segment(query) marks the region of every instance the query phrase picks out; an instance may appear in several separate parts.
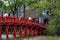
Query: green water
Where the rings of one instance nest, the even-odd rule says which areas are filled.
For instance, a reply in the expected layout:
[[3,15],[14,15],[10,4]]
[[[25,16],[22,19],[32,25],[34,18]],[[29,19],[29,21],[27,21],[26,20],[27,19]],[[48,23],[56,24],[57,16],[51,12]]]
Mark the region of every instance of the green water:
[[[11,39],[6,39],[9,40],[60,40],[60,36],[37,36],[33,37],[26,37],[16,38],[14,39],[15,38]],[[0,40],[2,40],[1,38]]]

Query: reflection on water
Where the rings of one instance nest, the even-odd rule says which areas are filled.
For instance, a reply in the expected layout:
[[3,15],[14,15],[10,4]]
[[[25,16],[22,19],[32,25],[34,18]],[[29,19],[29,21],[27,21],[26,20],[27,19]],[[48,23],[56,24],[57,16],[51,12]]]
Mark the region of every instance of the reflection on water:
[[44,39],[43,35],[42,37],[38,36],[32,36],[34,37],[30,36],[32,37],[22,37],[18,38],[20,37],[14,38],[8,38],[10,39],[2,38],[4,39],[0,38],[0,40],[40,40]]
[[[4,39],[0,38],[0,40],[30,40],[30,38],[28,37],[24,37],[26,38],[22,37],[20,38],[14,38]],[[31,37],[31,39],[32,39],[32,38]]]
[[60,40],[60,36],[35,36],[33,37],[21,37],[23,38],[19,37],[21,38],[14,38],[16,39],[13,38],[7,39],[3,38],[5,39],[0,38],[0,40]]

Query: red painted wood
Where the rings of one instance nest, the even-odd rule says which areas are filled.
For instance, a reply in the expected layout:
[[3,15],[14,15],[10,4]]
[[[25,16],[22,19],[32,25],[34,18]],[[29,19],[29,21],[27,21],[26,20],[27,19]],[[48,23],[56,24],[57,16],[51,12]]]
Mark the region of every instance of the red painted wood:
[[13,35],[15,39],[16,37],[16,24],[14,24],[14,28]]
[[[31,35],[32,36],[36,33],[37,36],[39,32],[38,33],[38,28],[41,28],[39,29],[40,31],[40,35],[43,35],[43,32],[41,31],[44,31],[43,28],[46,29],[47,29],[47,24],[42,23],[38,23],[38,22],[32,20],[28,20],[28,18],[24,18],[20,17],[22,18],[12,17],[0,17],[0,25],[4,25],[5,25],[6,31],[6,37],[8,38],[9,27],[10,23],[13,25],[14,30],[13,31],[13,35],[15,39],[16,37],[16,28],[18,24],[19,26],[19,36],[22,36],[23,34],[23,28],[25,29],[24,32],[25,30],[24,35],[27,36]],[[1,32],[2,32],[0,28],[0,36],[0,38],[2,33]],[[35,28],[35,30],[32,29]],[[24,25],[25,26],[23,26],[23,25]],[[1,29],[1,26],[0,27]]]
[[8,38],[9,26],[7,23],[5,29],[6,27],[6,37],[8,40]]
[[20,25],[19,28],[19,35],[21,38],[22,34],[22,25]]
[[1,39],[2,31],[2,26],[0,24],[0,37]]

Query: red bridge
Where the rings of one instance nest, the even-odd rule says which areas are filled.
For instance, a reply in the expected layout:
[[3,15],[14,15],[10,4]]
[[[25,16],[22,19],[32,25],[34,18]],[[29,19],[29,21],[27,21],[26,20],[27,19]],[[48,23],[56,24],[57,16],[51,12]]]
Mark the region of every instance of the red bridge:
[[[18,33],[18,34],[20,37],[24,35],[24,36],[28,36],[41,35],[45,34],[44,30],[48,29],[47,28],[47,25],[43,23],[40,23],[36,21],[30,20],[27,19],[29,18],[24,18],[20,17],[22,18],[12,17],[2,17],[1,15],[0,20],[0,38],[1,36],[3,28],[2,30],[2,28],[3,26],[1,25],[4,25],[6,32],[5,31],[6,35],[6,38],[8,38],[9,31],[11,23],[13,26],[12,25],[13,29],[13,32],[12,33],[14,37],[15,38],[16,38],[16,34]],[[18,27],[19,28],[19,32],[17,32],[16,33],[16,28]],[[19,26],[17,26],[17,25],[18,25]]]

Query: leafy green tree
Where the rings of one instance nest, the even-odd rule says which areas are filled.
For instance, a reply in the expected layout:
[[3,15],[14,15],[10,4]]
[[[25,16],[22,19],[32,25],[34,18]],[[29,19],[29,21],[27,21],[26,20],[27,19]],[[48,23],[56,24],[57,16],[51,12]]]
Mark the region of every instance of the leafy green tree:
[[32,4],[36,2],[38,0],[4,0],[9,2],[8,3],[9,6],[6,6],[3,2],[2,9],[4,9],[6,11],[10,12],[10,10],[13,14],[14,16],[18,9],[19,8],[23,5],[29,5],[31,3]]
[[[58,35],[58,33],[60,33],[59,30],[60,30],[60,21],[59,20],[60,20],[60,0],[49,0],[49,1],[53,5],[52,8],[49,8],[51,12],[51,17],[53,18],[49,21],[49,26],[48,27],[49,30],[48,31],[50,31],[51,34],[53,34],[56,33]],[[50,30],[49,28],[51,28]],[[51,29],[53,29],[51,30]]]
[[13,12],[14,15],[17,11],[19,7],[20,8],[22,5],[26,5],[30,7],[29,8],[34,10],[35,11],[40,14],[41,12],[44,8],[47,9],[53,6],[46,0],[42,0],[44,1],[42,2],[39,0],[5,0],[8,1],[9,6],[8,7],[4,6],[5,8],[9,8],[7,10],[8,12],[8,10]]

